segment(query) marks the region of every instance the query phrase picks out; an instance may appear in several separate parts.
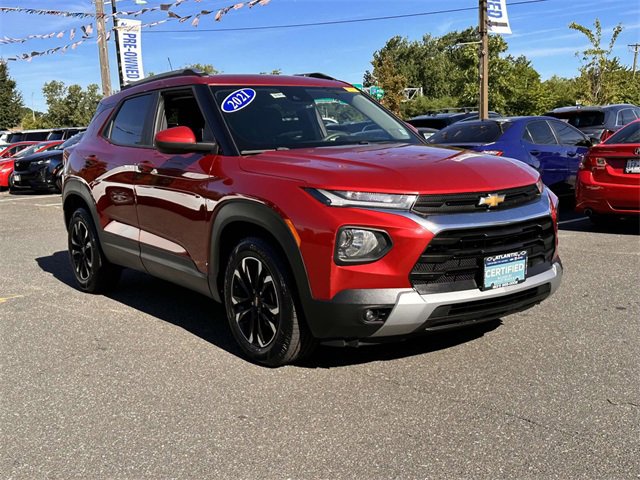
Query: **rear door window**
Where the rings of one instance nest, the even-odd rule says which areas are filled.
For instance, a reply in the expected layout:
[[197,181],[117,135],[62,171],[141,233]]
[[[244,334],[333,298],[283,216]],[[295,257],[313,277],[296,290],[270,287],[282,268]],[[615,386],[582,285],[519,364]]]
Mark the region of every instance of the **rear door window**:
[[549,125],[546,121],[535,121],[528,124],[525,129],[524,139],[534,144],[543,145],[556,145],[557,141],[555,136]]
[[549,123],[551,123],[555,131],[560,142],[560,144],[573,146],[586,144],[586,138],[581,132],[567,124],[558,121],[554,121]]
[[616,125],[621,126],[630,123],[636,119],[636,116],[633,110],[634,109],[629,108],[628,109],[624,109],[618,112]]
[[148,143],[144,137],[144,131],[146,122],[153,97],[150,93],[125,100],[119,110],[111,124],[109,135],[110,140],[114,143],[125,146],[142,146]]

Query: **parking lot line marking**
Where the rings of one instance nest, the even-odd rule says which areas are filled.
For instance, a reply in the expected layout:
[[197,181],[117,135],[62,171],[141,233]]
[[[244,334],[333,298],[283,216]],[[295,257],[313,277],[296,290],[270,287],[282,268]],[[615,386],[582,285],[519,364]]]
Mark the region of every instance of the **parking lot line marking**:
[[20,298],[25,297],[22,295],[9,295],[11,296],[4,297],[0,297],[0,304],[4,303],[11,299]]
[[561,221],[557,223],[560,225],[562,225],[571,223],[575,223],[583,221],[588,219],[588,217],[581,217],[581,218],[569,220]]
[[37,195],[39,196],[18,197],[12,197],[4,198],[0,199],[0,203],[4,203],[20,201],[29,200],[36,200],[46,198],[51,198],[51,196],[49,195]]
[[52,204],[34,204],[34,206],[43,207],[49,207],[54,206],[58,207],[63,206],[59,203],[54,203]]

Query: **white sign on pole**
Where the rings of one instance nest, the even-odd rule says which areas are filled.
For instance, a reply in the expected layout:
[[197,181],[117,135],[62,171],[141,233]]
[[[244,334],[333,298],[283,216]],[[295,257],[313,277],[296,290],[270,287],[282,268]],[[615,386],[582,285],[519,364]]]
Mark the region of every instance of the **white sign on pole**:
[[509,22],[507,11],[506,0],[487,0],[488,33],[506,34],[510,34],[512,33]]
[[142,58],[141,37],[141,20],[118,19],[117,24],[118,28],[117,33],[117,39],[120,51],[121,71],[124,85],[143,79],[144,75]]

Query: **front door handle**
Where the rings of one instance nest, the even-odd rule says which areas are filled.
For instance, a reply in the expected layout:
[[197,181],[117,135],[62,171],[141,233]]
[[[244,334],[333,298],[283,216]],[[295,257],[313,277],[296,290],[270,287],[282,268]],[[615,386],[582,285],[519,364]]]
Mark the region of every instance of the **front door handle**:
[[577,154],[578,153],[574,151],[571,151],[567,152],[567,154],[569,157],[575,157]]
[[140,173],[144,173],[148,174],[153,172],[154,168],[154,166],[151,162],[145,161],[138,163],[136,166],[137,171]]
[[536,156],[540,155],[541,152],[537,150],[532,150],[530,151],[531,155]]

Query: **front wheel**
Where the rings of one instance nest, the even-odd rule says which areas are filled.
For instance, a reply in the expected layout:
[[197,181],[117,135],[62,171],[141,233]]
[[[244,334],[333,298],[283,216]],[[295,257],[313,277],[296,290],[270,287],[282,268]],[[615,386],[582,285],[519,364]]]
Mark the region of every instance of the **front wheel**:
[[96,230],[90,215],[85,209],[79,208],[73,214],[68,225],[68,248],[71,264],[78,287],[83,291],[91,293],[99,293],[113,287],[118,281],[121,269],[108,261],[105,257],[100,246]]
[[224,286],[224,296],[227,315],[232,334],[245,354],[252,360],[265,365],[273,367],[295,362],[310,353],[315,342],[297,311],[289,273],[280,255],[270,244],[259,238],[246,238],[238,244],[231,255],[226,268]]

